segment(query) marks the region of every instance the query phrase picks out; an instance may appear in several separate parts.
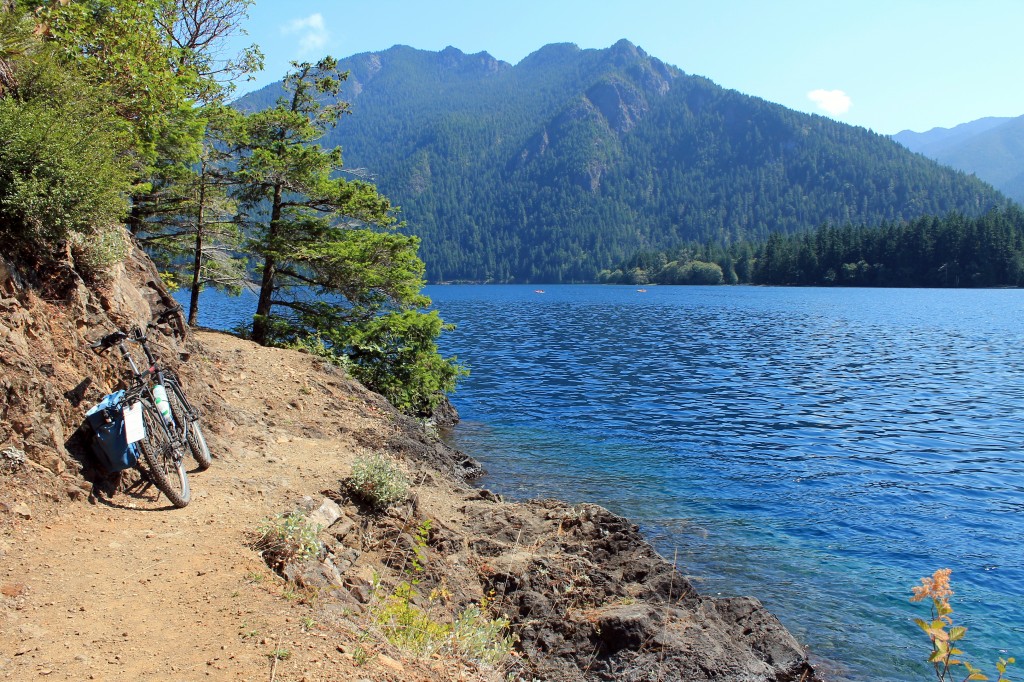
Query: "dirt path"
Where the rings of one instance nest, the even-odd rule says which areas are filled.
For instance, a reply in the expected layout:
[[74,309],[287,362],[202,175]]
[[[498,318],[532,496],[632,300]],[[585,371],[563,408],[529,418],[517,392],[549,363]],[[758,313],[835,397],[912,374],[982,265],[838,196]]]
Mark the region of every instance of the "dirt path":
[[216,459],[210,470],[189,475],[194,498],[186,509],[171,509],[155,489],[135,487],[93,504],[77,502],[46,518],[22,519],[0,541],[0,679],[141,680],[287,680],[416,679],[421,675],[386,657],[357,669],[345,649],[346,636],[316,622],[314,611],[293,597],[245,542],[261,520],[292,508],[302,496],[333,489],[350,470],[352,458],[383,437],[388,427],[342,378],[315,372],[315,360],[307,356],[254,346],[225,335],[200,332],[199,339],[208,352],[192,361],[204,364],[211,390],[225,402],[206,430]]
[[[799,643],[756,600],[703,598],[643,539],[637,526],[595,505],[570,505],[553,500],[511,504],[442,472],[465,473],[476,466],[338,371],[325,371],[313,356],[257,346],[224,334],[199,333],[202,348],[183,369],[186,390],[204,397],[204,430],[216,460],[208,471],[191,474],[192,502],[184,509],[174,509],[133,471],[134,484],[110,496],[51,507],[1,502],[8,512],[0,529],[0,680],[50,679],[128,681],[250,680],[256,682],[409,682],[420,681],[498,682],[511,673],[515,679],[680,679],[815,680]],[[320,559],[287,566],[292,583],[273,573],[249,545],[263,520],[300,508],[313,510],[325,496],[336,509],[336,523],[327,522],[316,538],[325,544]],[[412,482],[408,499],[375,515],[338,490],[356,458],[380,452],[395,462]],[[490,618],[495,609],[511,622],[518,650],[509,654],[503,628]],[[460,644],[439,646],[440,634],[462,629]],[[18,488],[22,500],[46,497],[27,483]],[[498,669],[482,652],[501,650]]]

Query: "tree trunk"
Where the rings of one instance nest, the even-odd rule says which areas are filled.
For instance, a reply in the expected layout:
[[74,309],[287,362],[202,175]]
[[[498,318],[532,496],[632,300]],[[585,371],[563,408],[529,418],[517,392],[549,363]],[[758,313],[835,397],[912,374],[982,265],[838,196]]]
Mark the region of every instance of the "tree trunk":
[[276,257],[274,253],[278,237],[279,223],[283,193],[281,184],[274,187],[274,195],[270,223],[265,242],[269,251],[265,256],[264,266],[256,314],[254,318],[251,340],[261,345],[266,345],[269,340],[269,317],[272,307],[272,297],[274,292],[276,280]]
[[193,276],[190,294],[190,304],[188,318],[188,323],[191,327],[196,325],[198,316],[199,294],[202,282],[201,273],[203,250],[205,195],[206,185],[206,165],[205,160],[202,165],[199,177],[199,191],[194,254]]

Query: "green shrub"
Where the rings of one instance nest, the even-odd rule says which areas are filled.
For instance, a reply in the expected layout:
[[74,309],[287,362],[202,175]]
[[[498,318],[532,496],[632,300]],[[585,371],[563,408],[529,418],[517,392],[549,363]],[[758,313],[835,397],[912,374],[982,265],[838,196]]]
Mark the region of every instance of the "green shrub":
[[381,315],[337,331],[332,345],[351,360],[351,371],[354,376],[371,389],[382,394],[403,413],[415,416],[429,416],[445,395],[454,391],[458,380],[469,372],[453,357],[441,357],[435,341],[442,332],[454,329],[453,325],[444,323],[435,311],[425,313],[407,310]]
[[350,493],[375,509],[384,509],[407,498],[409,485],[408,480],[395,464],[377,454],[367,457],[361,457],[354,461],[352,474],[347,481],[347,487]]
[[491,618],[485,613],[484,606],[471,605],[460,614],[453,624],[452,637],[456,650],[468,659],[480,663],[485,663],[496,666],[503,662],[512,653],[515,638],[508,630],[510,623],[506,618]]
[[412,600],[418,595],[410,583],[404,581],[396,587],[395,592],[386,599],[376,617],[377,622],[389,642],[404,649],[425,657],[441,651],[450,641],[452,627],[432,617],[430,613],[415,605]]
[[93,229],[89,233],[73,232],[68,236],[77,271],[95,277],[126,258],[131,247],[130,239],[124,228],[119,225],[110,225]]
[[401,582],[385,600],[375,614],[375,620],[388,641],[398,647],[424,657],[440,654],[456,656],[475,663],[500,666],[512,652],[516,638],[508,632],[509,620],[502,618],[491,618],[486,612],[486,599],[481,606],[471,605],[458,614],[450,624],[433,612],[437,595],[436,590],[426,601],[426,606],[420,606],[415,603],[424,601],[410,582]]
[[33,59],[19,62],[19,94],[0,99],[0,215],[0,234],[10,245],[40,257],[58,255],[58,246],[76,234],[79,245],[99,237],[98,252],[87,252],[84,261],[102,268],[120,251],[109,227],[118,224],[128,211],[127,195],[130,189],[129,146],[122,121],[117,120],[95,89],[75,79],[73,73],[60,68],[42,52]]
[[347,356],[336,354],[320,333],[306,336],[298,336],[282,344],[283,347],[305,353],[321,359],[333,365],[347,370],[349,365]]
[[292,512],[265,519],[259,526],[256,539],[252,544],[253,548],[261,552],[267,564],[273,568],[279,569],[289,563],[302,561],[318,556],[323,547],[317,538],[319,528],[309,522],[305,515],[299,512]]
[[[279,316],[272,316],[261,320],[273,345],[305,351],[345,368],[346,372],[369,388],[381,394],[397,409],[410,416],[429,417],[444,397],[454,391],[459,379],[468,374],[468,370],[457,362],[457,358],[441,356],[435,340],[444,332],[454,330],[454,325],[444,323],[436,311],[402,310],[382,313],[340,324],[308,311],[302,318],[302,326],[316,331],[308,333],[298,331],[295,323]],[[318,310],[324,306],[309,304],[309,311]]]

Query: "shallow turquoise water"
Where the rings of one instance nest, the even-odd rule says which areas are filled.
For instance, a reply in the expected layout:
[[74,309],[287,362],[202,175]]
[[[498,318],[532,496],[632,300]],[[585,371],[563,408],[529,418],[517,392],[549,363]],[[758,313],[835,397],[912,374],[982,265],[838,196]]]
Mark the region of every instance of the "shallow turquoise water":
[[[444,318],[459,325],[441,343],[473,368],[454,399],[464,419],[452,434],[455,444],[484,463],[489,472],[484,484],[508,496],[595,501],[638,522],[654,543],[707,593],[757,595],[824,663],[835,680],[927,680],[927,643],[911,619],[925,614],[921,606],[908,604],[909,587],[939,567],[953,568],[955,617],[969,627],[965,649],[989,671],[998,655],[1024,656],[1024,454],[1024,315],[1024,291],[982,291],[709,287],[545,286],[542,294],[530,286],[443,286],[427,288]],[[200,323],[227,328],[251,315],[251,306],[210,294]]]
[[474,370],[455,397],[464,421],[454,432],[454,443],[482,461],[490,472],[485,485],[517,497],[551,496],[596,501],[639,522],[658,548],[709,593],[758,595],[839,677],[862,680],[928,679],[921,663],[928,645],[910,619],[924,611],[908,603],[909,587],[938,567],[953,567],[956,616],[970,627],[966,650],[987,667],[1002,653],[1024,654],[1024,558],[1020,547],[1024,531],[1024,424],[1024,291],[992,291],[662,287],[548,286],[541,295],[531,287],[434,287],[429,290],[444,318],[460,326],[444,343]]

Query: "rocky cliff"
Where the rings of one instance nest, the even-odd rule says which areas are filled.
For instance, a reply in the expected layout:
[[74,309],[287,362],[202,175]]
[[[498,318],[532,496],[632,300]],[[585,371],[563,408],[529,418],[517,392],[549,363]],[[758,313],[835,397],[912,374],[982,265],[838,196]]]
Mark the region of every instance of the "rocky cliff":
[[[0,260],[0,519],[0,673],[19,678],[58,671],[73,679],[172,679],[463,680],[812,680],[814,675],[799,644],[755,598],[715,599],[701,595],[643,539],[636,526],[600,507],[551,501],[509,502],[468,482],[479,470],[475,462],[444,445],[433,430],[399,414],[381,398],[310,355],[261,347],[225,334],[192,331],[178,341],[169,328],[157,336],[161,357],[179,368],[191,397],[200,405],[215,462],[209,471],[192,473],[193,502],[183,510],[171,510],[139,472],[113,480],[93,467],[79,429],[85,410],[114,388],[122,374],[119,357],[95,355],[86,345],[116,327],[145,324],[170,301],[151,264],[139,251],[102,286],[87,286],[70,267],[58,273],[22,273]],[[508,619],[516,651],[495,666],[444,651],[413,653],[383,635],[381,614],[404,584],[416,585],[411,603],[439,623],[482,602],[490,615]],[[357,458],[377,453],[396,463],[412,483],[408,499],[382,513],[365,507],[343,484]],[[262,562],[270,556],[254,538],[265,520],[293,510],[316,517],[320,551],[304,562]]]
[[[115,350],[99,356],[87,346],[115,329],[148,324],[157,313],[174,304],[147,255],[136,248],[125,262],[115,267],[104,282],[87,285],[69,262],[47,271],[21,270],[0,255],[0,365],[4,369],[0,383],[0,449],[8,474],[0,479],[0,511],[22,510],[84,498],[100,476],[81,446],[79,430],[86,410],[117,386],[124,376],[125,366]],[[167,325],[151,337],[168,366],[175,368],[196,349],[189,334],[179,340]]]

